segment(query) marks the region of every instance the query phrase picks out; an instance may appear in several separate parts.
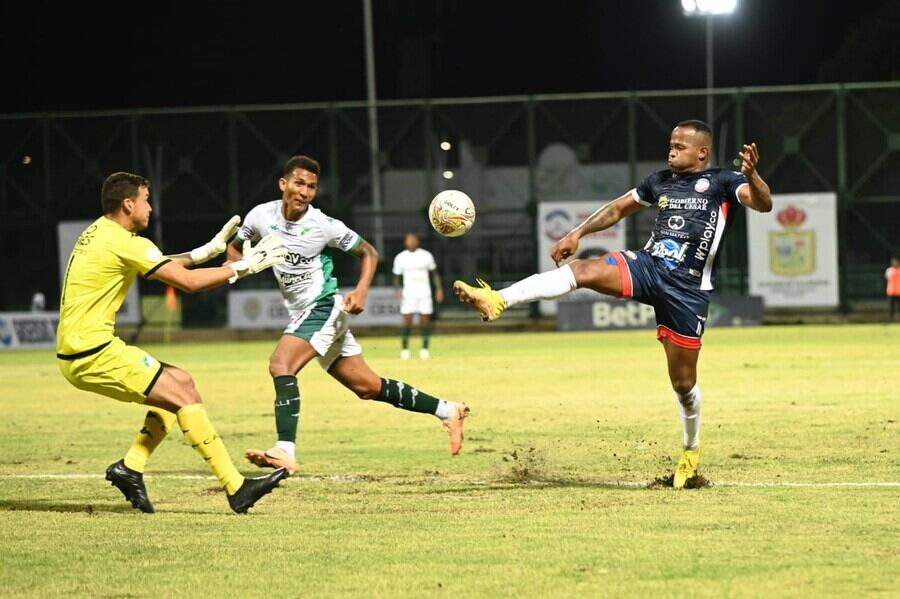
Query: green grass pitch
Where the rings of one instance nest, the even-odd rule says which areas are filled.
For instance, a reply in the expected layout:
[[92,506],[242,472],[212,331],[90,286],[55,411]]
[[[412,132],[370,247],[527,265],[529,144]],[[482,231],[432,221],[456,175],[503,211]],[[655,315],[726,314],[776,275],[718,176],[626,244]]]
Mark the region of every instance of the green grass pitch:
[[[0,353],[0,596],[21,597],[318,597],[675,596],[896,596],[900,571],[900,326],[714,328],[707,333],[700,362],[703,414],[701,471],[713,486],[683,491],[645,486],[671,471],[680,448],[680,426],[660,347],[650,332],[436,336],[430,361],[400,361],[396,338],[361,338],[367,359],[377,373],[406,381],[440,397],[470,403],[463,454],[451,459],[445,434],[436,419],[357,399],[312,364],[300,377],[303,398],[298,455],[302,470],[245,516],[234,515],[201,460],[174,431],[149,463],[146,479],[157,514],[136,513],[102,477],[105,467],[123,455],[142,422],[142,408],[77,391],[61,377],[51,352]],[[155,357],[189,369],[232,456],[246,475],[261,473],[241,459],[245,448],[268,448],[274,440],[273,393],[266,368],[273,341],[145,346]]]

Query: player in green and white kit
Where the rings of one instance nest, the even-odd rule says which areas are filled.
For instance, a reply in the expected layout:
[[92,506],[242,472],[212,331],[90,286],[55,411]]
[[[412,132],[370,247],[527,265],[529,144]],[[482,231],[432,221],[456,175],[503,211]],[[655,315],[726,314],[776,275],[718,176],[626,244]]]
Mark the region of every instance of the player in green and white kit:
[[[381,401],[406,410],[432,414],[440,419],[449,432],[451,454],[456,455],[461,448],[463,437],[463,420],[469,411],[465,404],[439,400],[406,383],[376,375],[362,357],[362,349],[350,332],[348,314],[358,314],[364,310],[367,293],[377,267],[378,253],[373,246],[339,220],[330,217],[311,205],[316,195],[320,170],[318,162],[306,156],[294,156],[286,163],[279,183],[283,198],[255,206],[247,215],[237,237],[228,250],[229,261],[241,259],[241,243],[258,239],[268,234],[278,235],[288,250],[286,262],[273,268],[290,316],[289,322],[270,359],[269,368],[275,387],[275,411],[278,442],[269,450],[248,450],[245,457],[255,464],[264,467],[284,467],[296,472],[295,445],[300,409],[300,392],[296,376],[313,358],[317,358],[321,367],[360,398]],[[337,280],[332,276],[333,263],[328,251],[333,248],[353,254],[361,260],[360,277],[355,289],[343,296],[339,295]]]

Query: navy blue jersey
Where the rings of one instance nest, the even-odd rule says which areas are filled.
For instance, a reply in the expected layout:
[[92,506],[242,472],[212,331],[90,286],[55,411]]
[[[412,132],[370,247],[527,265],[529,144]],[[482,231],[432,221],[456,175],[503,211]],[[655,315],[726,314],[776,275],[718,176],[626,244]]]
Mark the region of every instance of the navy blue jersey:
[[634,200],[645,206],[657,205],[658,213],[651,236],[644,248],[674,275],[688,285],[703,290],[712,290],[715,261],[729,216],[739,202],[737,191],[748,180],[739,172],[713,168],[699,172],[681,175],[665,170],[654,173],[645,178],[632,192]]

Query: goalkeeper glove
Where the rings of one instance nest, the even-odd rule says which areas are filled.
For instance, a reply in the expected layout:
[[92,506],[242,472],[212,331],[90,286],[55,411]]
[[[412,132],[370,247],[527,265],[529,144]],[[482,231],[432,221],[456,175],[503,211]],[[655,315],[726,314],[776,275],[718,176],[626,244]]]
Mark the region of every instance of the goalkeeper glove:
[[235,215],[224,225],[220,232],[215,235],[211,241],[195,249],[190,251],[190,257],[194,265],[199,265],[221,254],[226,250],[228,241],[234,236],[240,225],[241,220],[239,216]]
[[243,255],[241,259],[228,265],[234,270],[235,275],[228,280],[230,284],[248,275],[257,273],[271,266],[284,263],[287,253],[287,249],[279,238],[272,234],[270,234],[260,240],[257,245],[253,246],[251,241],[245,241],[243,247]]

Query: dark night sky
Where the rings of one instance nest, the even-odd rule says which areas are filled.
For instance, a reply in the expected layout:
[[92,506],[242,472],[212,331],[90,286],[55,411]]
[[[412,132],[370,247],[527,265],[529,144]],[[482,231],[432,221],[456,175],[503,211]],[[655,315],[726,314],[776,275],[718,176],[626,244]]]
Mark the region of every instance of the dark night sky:
[[[141,11],[135,4],[118,4],[115,11],[86,8],[87,4],[34,1],[3,4],[0,27],[3,62],[0,113],[189,105],[347,100],[365,99],[362,9],[361,0],[341,0],[279,4],[260,2],[158,2]],[[679,0],[565,1],[533,3],[476,0],[373,0],[379,98],[408,98],[647,89],[698,88],[705,86],[703,21],[683,17]],[[834,56],[850,32],[866,16],[877,12],[884,0],[859,0],[851,3],[816,0],[739,0],[739,13],[716,20],[716,84],[722,87],[820,82],[820,66]]]

